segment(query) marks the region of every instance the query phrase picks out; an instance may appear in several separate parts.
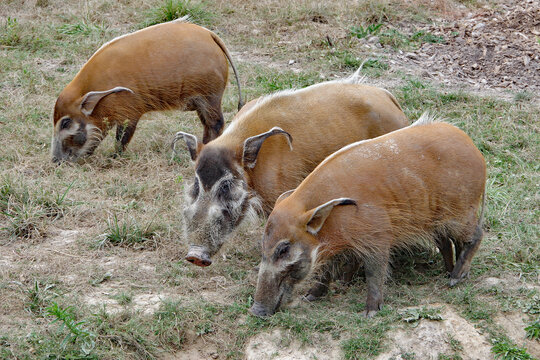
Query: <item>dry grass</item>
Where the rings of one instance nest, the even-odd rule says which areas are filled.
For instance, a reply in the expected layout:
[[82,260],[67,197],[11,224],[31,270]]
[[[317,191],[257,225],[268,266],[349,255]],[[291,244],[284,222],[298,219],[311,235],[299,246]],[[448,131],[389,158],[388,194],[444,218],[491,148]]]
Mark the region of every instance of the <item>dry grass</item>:
[[[256,281],[257,243],[262,227],[253,227],[238,234],[222,250],[216,263],[204,271],[181,261],[186,248],[182,238],[181,215],[183,186],[193,175],[188,157],[172,158],[169,145],[173,132],[183,130],[201,135],[202,129],[195,114],[175,112],[146,114],[125,154],[113,159],[114,137],[109,134],[94,156],[80,164],[55,166],[50,160],[51,113],[57,95],[100,44],[123,33],[140,28],[164,2],[156,0],[21,1],[9,0],[0,3],[0,137],[2,141],[0,164],[0,358],[25,358],[79,356],[82,350],[78,341],[59,347],[66,334],[44,309],[55,302],[63,309],[73,305],[72,319],[87,321],[81,328],[93,332],[96,345],[89,357],[110,358],[151,358],[193,349],[202,351],[209,343],[222,357],[239,358],[252,334],[275,328],[285,329],[287,335],[309,343],[319,331],[343,342],[346,357],[371,356],[362,346],[373,343],[379,351],[385,342],[379,340],[390,326],[400,324],[397,309],[418,303],[443,302],[455,304],[469,319],[481,318],[479,325],[495,338],[501,333],[484,318],[483,305],[493,303],[493,312],[505,307],[514,312],[533,302],[535,292],[506,289],[498,294],[483,290],[477,279],[500,274],[498,268],[522,278],[522,284],[532,283],[538,274],[538,208],[538,110],[532,97],[514,104],[469,95],[423,83],[396,66],[389,66],[392,51],[374,54],[349,33],[353,26],[382,23],[388,26],[408,26],[413,22],[428,22],[435,14],[452,18],[462,11],[458,3],[442,1],[285,1],[281,0],[192,2],[212,15],[204,21],[223,38],[236,60],[248,99],[279,89],[305,85],[347,74],[362,58],[376,57],[370,73],[396,93],[408,115],[414,118],[428,108],[439,112],[465,129],[485,153],[491,169],[488,216],[489,233],[475,265],[470,285],[440,294],[445,282],[438,256],[427,252],[410,260],[398,259],[395,279],[388,285],[388,310],[371,323],[359,318],[365,292],[362,279],[347,291],[339,284],[328,299],[318,304],[298,304],[265,322],[246,315]],[[121,242],[125,246],[101,245],[105,235],[114,233],[114,218],[126,234],[145,241]],[[229,85],[223,102],[226,120],[235,114],[236,88]],[[467,2],[469,12],[479,4]],[[359,331],[365,331],[360,340],[354,338]]]

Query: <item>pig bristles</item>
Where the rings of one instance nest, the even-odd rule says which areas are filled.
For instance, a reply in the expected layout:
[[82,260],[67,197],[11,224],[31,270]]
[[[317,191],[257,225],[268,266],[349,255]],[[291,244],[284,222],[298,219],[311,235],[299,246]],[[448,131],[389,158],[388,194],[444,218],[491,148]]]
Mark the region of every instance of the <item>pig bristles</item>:
[[[366,223],[362,225],[365,235],[360,239],[349,237],[343,237],[343,234],[337,236],[333,236],[324,243],[319,246],[312,269],[312,272],[320,271],[323,265],[330,266],[335,272],[332,276],[339,275],[339,268],[331,265],[335,259],[343,256],[350,257],[354,257],[361,260],[378,258],[377,254],[383,253],[386,249],[384,246],[389,244],[392,252],[399,250],[414,253],[413,249],[422,248],[434,248],[436,237],[442,237],[453,238],[460,237],[463,230],[463,224],[465,220],[461,220],[456,216],[456,221],[443,220],[431,224],[429,230],[425,230],[425,224],[429,223],[430,219],[417,218],[414,223],[419,225],[403,225],[406,221],[402,222],[396,237],[386,241],[380,238],[380,234],[387,232],[388,227],[394,225],[384,224],[375,220],[366,231]],[[483,201],[479,216],[475,220],[481,225],[484,212],[485,195],[483,195]],[[453,213],[452,208],[443,209],[441,213]],[[355,231],[349,231],[349,233],[360,233]],[[402,219],[407,220],[406,215]],[[399,219],[395,222],[400,223]],[[396,205],[396,209],[400,208]]]

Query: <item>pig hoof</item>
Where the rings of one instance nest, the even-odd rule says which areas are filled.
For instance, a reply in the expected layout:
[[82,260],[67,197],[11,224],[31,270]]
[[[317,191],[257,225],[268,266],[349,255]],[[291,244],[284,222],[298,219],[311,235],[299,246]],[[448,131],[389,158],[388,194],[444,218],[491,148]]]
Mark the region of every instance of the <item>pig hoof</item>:
[[455,278],[451,278],[449,282],[449,286],[452,287],[456,285],[465,279],[468,278],[469,274],[468,272],[466,273],[465,273],[460,276]]
[[272,314],[266,310],[260,303],[255,302],[249,310],[250,313],[255,316],[262,318],[264,318]]
[[364,316],[367,318],[372,318],[377,314],[378,310],[367,310],[364,312]]

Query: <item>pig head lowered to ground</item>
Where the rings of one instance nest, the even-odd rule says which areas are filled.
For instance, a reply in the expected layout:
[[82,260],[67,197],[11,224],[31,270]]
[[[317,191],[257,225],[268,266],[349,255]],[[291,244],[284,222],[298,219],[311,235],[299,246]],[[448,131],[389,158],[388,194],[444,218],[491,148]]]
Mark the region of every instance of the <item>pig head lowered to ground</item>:
[[199,143],[194,135],[178,132],[174,142],[181,138],[185,140],[195,167],[195,175],[192,183],[187,190],[184,220],[186,239],[190,246],[186,260],[200,266],[211,265],[211,258],[240,223],[251,215],[263,212],[268,214],[277,198],[282,192],[295,188],[324,158],[345,145],[359,140],[376,137],[407,125],[407,119],[394,97],[386,90],[359,84],[359,70],[348,79],[317,84],[300,90],[288,90],[254,100],[244,106],[221,136],[205,145]]
[[[372,316],[381,308],[383,300],[382,289],[386,277],[391,250],[398,247],[408,247],[421,243],[434,242],[441,251],[453,285],[468,275],[472,258],[480,244],[482,236],[481,217],[478,212],[485,196],[486,166],[483,156],[466,134],[452,125],[435,122],[425,115],[412,125],[374,139],[357,142],[347,146],[328,157],[292,192],[281,195],[267,221],[262,244],[262,259],[252,313],[259,316],[271,315],[290,298],[294,286],[309,275],[316,266],[327,263],[344,252],[354,253],[364,264],[367,286],[366,316]],[[456,260],[454,265],[453,246]]]
[[118,150],[123,150],[134,134],[139,118],[146,112],[171,109],[196,110],[204,128],[203,142],[207,142],[218,136],[222,131],[224,123],[221,108],[221,101],[228,77],[228,59],[235,73],[239,94],[239,109],[242,104],[238,77],[230,56],[221,39],[205,28],[179,20],[156,25],[114,39],[97,50],[60,94],[56,102],[53,119],[52,161],[75,161],[81,157],[91,154],[110,129],[115,125]]

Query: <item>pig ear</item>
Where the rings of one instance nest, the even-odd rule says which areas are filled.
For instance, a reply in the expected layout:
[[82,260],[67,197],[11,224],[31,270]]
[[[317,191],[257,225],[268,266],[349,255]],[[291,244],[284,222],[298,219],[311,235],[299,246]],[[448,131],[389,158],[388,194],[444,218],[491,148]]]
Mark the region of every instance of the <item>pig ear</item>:
[[293,193],[295,189],[291,189],[293,190],[289,190],[281,194],[277,199],[275,203],[275,205],[276,205],[288,197]]
[[93,91],[89,92],[85,95],[84,95],[80,105],[81,111],[84,115],[88,116],[91,115],[99,101],[108,95],[119,92],[123,91],[127,91],[133,93],[135,93],[131,89],[124,87],[117,87],[104,91]]
[[188,133],[182,132],[177,132],[172,142],[171,146],[174,152],[178,155],[176,148],[176,142],[181,139],[184,140],[189,151],[190,155],[192,161],[195,161],[203,145],[198,142],[197,138],[193,135]]
[[256,163],[258,154],[261,147],[264,141],[269,137],[274,135],[281,134],[285,135],[289,146],[292,152],[292,139],[291,135],[287,132],[278,127],[275,127],[270,130],[266,132],[246,139],[244,142],[243,154],[242,159],[244,167],[253,168]]
[[356,201],[349,198],[339,198],[330,201],[311,210],[307,212],[307,216],[308,220],[306,225],[307,231],[313,235],[316,235],[322,227],[325,221],[328,217],[335,206],[344,205],[353,205],[357,206]]

